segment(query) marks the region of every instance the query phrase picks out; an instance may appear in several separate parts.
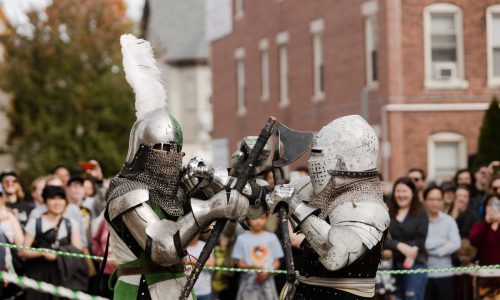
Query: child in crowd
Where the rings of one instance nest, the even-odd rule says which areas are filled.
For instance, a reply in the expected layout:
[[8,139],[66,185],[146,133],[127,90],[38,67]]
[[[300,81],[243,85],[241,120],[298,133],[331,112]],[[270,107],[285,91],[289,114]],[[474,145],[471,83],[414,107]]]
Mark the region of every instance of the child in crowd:
[[[212,300],[212,280],[213,272],[205,269],[200,273],[199,277],[194,286],[194,292],[198,300]],[[200,240],[199,241],[199,236],[196,236],[190,243],[187,248],[188,255],[186,257],[187,263],[194,265],[199,257],[206,243]],[[212,253],[209,258],[205,264],[205,266],[212,267],[214,266],[214,258]],[[190,271],[186,273],[189,275]]]
[[[284,255],[279,241],[276,234],[264,231],[268,216],[267,214],[255,219],[247,219],[251,230],[242,234],[237,239],[232,254],[233,259],[236,261],[239,268],[259,269],[277,269],[280,265],[279,259]],[[277,300],[278,298],[273,278],[269,273],[261,272],[243,273],[240,279],[240,283],[237,296],[237,300],[247,300],[260,299]]]
[[[460,300],[468,300],[473,299],[473,278],[470,272],[464,272],[462,273],[456,273],[454,277],[454,295],[453,299]],[[476,255],[476,250],[470,243],[468,239],[462,239],[460,248],[458,251],[458,260],[461,267],[470,267],[474,265],[473,262]]]

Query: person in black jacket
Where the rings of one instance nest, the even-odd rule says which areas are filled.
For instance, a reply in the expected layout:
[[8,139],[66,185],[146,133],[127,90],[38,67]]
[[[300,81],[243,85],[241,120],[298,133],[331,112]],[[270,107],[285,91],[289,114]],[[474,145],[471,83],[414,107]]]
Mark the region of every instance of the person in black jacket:
[[475,211],[470,201],[470,191],[468,187],[464,185],[462,185],[457,188],[456,193],[456,197],[455,202],[451,211],[451,215],[456,221],[459,229],[460,235],[462,239],[467,239],[470,231],[473,225],[477,220]]
[[[410,177],[402,177],[397,180],[394,185],[391,197],[388,204],[391,222],[388,230],[392,238],[386,239],[384,243],[384,256],[389,257],[393,257],[395,269],[417,269],[426,267],[425,243],[428,227],[428,218],[424,210],[421,209],[416,188]],[[412,274],[397,277],[397,299],[413,299],[418,300],[423,299],[427,278],[427,274]]]

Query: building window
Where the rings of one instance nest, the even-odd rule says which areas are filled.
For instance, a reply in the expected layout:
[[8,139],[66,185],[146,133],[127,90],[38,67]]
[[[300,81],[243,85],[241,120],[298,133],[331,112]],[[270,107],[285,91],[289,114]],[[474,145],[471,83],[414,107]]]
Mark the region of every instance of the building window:
[[378,6],[377,1],[373,0],[372,1],[364,2],[361,7],[361,13],[364,17],[365,33],[365,46],[366,82],[366,86],[370,88],[376,88],[378,85],[377,50],[377,20]]
[[235,0],[235,18],[238,19],[242,18],[244,15],[244,0]]
[[465,168],[467,163],[467,155],[466,138],[462,135],[456,133],[446,132],[442,132],[431,135],[428,139],[428,164],[429,178],[434,179],[439,182],[443,180],[452,178],[458,169]]
[[236,72],[237,94],[237,115],[244,115],[246,112],[246,91],[245,68],[245,48],[239,48],[235,50],[236,68]]
[[487,14],[486,18],[487,22],[487,40],[488,74],[488,86],[492,88],[496,88],[500,87],[500,5],[496,4],[487,8]]
[[270,95],[269,72],[269,41],[266,39],[262,39],[259,44],[260,53],[261,57],[261,78],[262,90],[261,99],[262,101],[266,101],[268,100]]
[[425,87],[429,89],[464,89],[468,87],[468,83],[464,80],[464,60],[462,18],[462,11],[457,5],[438,3],[427,6],[424,10],[424,34],[425,56]]
[[287,45],[289,40],[289,36],[287,32],[282,32],[277,35],[276,40],[278,45],[279,67],[279,76],[280,90],[279,107],[285,107],[289,105],[288,84],[288,74],[289,70],[288,59],[288,52]]
[[314,90],[313,101],[320,101],[324,99],[324,51],[323,40],[324,22],[321,18],[310,23],[310,31],[312,35],[313,47],[313,80]]

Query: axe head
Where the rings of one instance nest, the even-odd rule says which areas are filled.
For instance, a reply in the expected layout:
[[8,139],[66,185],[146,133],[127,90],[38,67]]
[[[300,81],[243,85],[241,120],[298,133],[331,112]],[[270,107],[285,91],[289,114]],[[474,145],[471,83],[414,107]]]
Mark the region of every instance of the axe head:
[[272,163],[272,167],[282,167],[290,164],[302,156],[310,147],[314,138],[314,132],[309,132],[295,131],[278,122],[277,126],[275,128],[275,156]]

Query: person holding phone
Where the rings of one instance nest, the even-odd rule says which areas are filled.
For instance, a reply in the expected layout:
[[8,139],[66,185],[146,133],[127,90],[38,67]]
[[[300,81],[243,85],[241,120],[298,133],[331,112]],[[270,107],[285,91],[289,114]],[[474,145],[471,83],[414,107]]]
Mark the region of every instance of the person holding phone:
[[469,234],[469,239],[472,245],[477,248],[477,254],[476,258],[478,259],[480,265],[500,264],[500,200],[498,195],[491,194],[487,196],[485,203],[485,210],[482,219],[473,225]]

